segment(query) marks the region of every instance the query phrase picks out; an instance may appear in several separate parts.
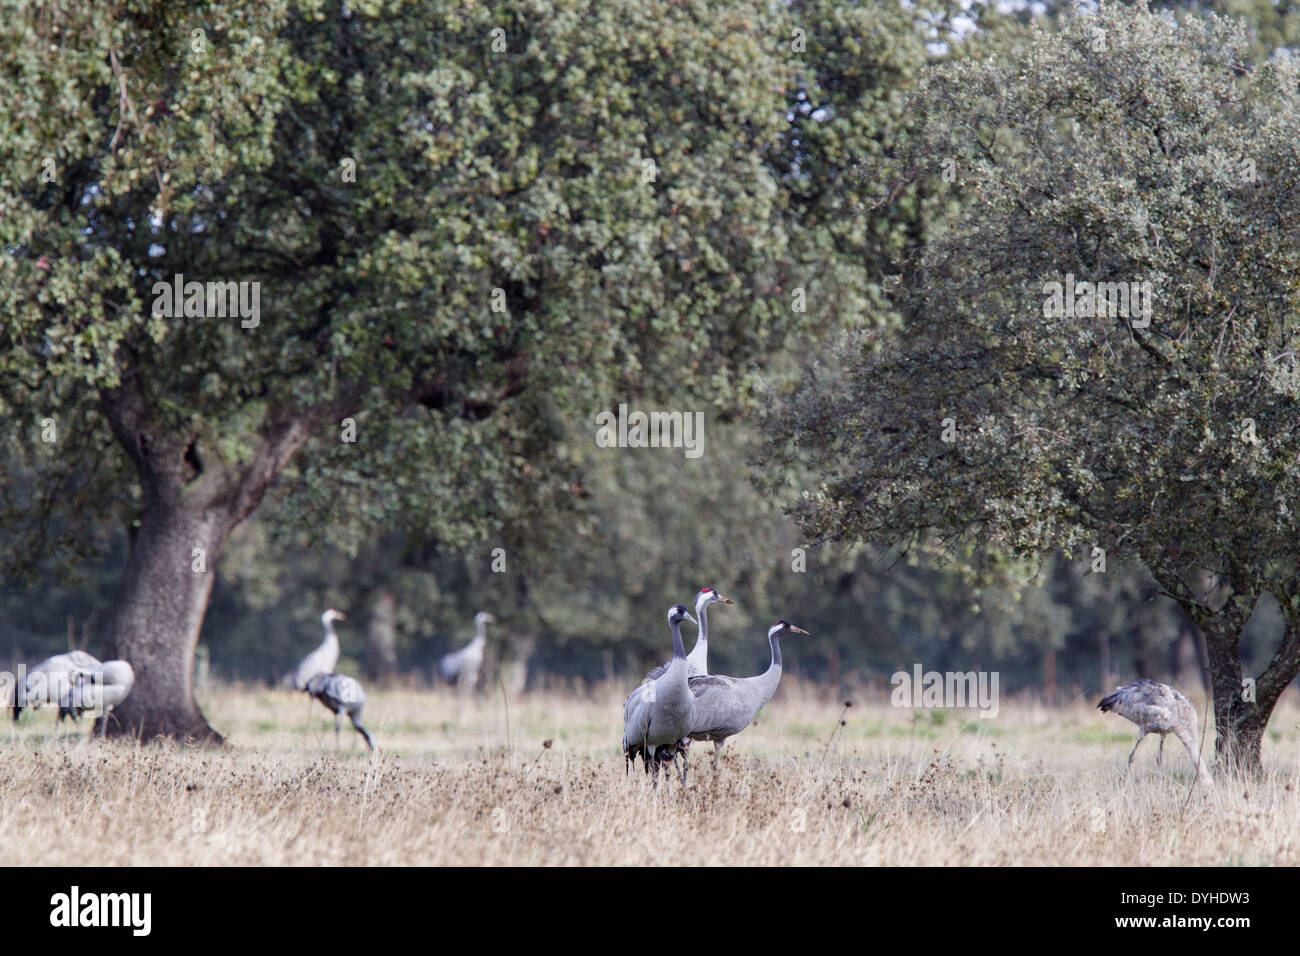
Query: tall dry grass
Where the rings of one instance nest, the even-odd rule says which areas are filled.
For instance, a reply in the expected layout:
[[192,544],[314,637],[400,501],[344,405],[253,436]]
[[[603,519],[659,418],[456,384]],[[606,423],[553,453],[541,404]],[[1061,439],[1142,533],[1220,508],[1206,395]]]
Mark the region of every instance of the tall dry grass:
[[868,864],[919,865],[1297,864],[1300,709],[1288,700],[1265,744],[1266,778],[1250,783],[1223,781],[1210,790],[1195,786],[1186,753],[1170,738],[1162,774],[1154,769],[1158,738],[1146,740],[1127,779],[1123,770],[1137,730],[1121,718],[1100,714],[1086,700],[1058,708],[1005,698],[997,718],[981,719],[973,711],[894,710],[880,697],[857,699],[836,731],[843,705],[815,686],[787,682],[753,727],[732,741],[719,774],[712,771],[709,745],[695,745],[689,784],[652,786],[639,771],[626,778],[619,748],[623,688],[527,695],[504,703],[499,692],[478,698],[409,691],[371,694],[365,718],[381,750],[372,758],[347,723],[339,750],[326,712],[302,695],[241,686],[213,687],[204,708],[230,742],[220,751],[91,739],[86,732],[56,738],[50,710],[27,716],[18,728],[0,733],[0,863],[213,865],[218,864]]

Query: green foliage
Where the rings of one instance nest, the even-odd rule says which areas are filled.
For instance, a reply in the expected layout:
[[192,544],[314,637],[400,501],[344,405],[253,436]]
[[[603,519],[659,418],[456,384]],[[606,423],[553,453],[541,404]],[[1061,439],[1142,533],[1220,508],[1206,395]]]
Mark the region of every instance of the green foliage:
[[[1139,10],[1109,7],[1097,16],[1072,19],[1059,34],[1043,30],[1012,60],[956,61],[934,72],[915,104],[930,119],[897,174],[939,177],[944,159],[956,164],[956,212],[924,248],[896,295],[907,322],[900,336],[878,351],[844,351],[842,368],[818,369],[769,421],[779,461],[807,455],[830,464],[822,482],[798,507],[804,526],[814,537],[880,541],[920,535],[943,541],[977,534],[982,547],[1031,560],[1061,546],[1082,559],[1095,544],[1116,556],[1137,556],[1168,580],[1192,565],[1222,570],[1251,606],[1264,587],[1294,593],[1296,557],[1297,417],[1295,185],[1300,153],[1293,132],[1300,115],[1294,69],[1286,60],[1252,68],[1243,30],[1225,21],[1187,16],[1180,25]],[[1045,284],[1073,274],[1083,281],[1151,282],[1155,309],[1148,328],[1139,317],[1061,318],[1045,315]],[[943,441],[946,418],[953,419],[956,441]]]
[[[572,476],[550,450],[571,420],[627,394],[745,406],[758,362],[794,331],[847,314],[857,301],[828,299],[815,314],[792,310],[787,291],[822,264],[791,262],[790,245],[820,224],[802,219],[788,198],[786,103],[800,66],[785,46],[786,20],[763,4],[562,3],[390,3],[339,11],[316,4],[105,5],[45,16],[22,5],[6,10],[5,83],[31,92],[0,107],[1,308],[0,394],[13,473],[91,481],[79,518],[129,512],[128,472],[103,416],[106,391],[139,391],[150,430],[174,436],[197,473],[237,476],[259,455],[260,438],[284,420],[301,421],[315,437],[286,476],[285,518],[357,548],[364,528],[396,520],[465,543],[527,501],[563,508]],[[154,285],[178,273],[188,280],[260,282],[261,322],[251,329],[230,318],[156,316]],[[37,444],[32,418],[54,418],[66,437],[51,448]],[[29,501],[8,501],[2,521],[19,542]],[[48,542],[6,551],[13,569]],[[356,420],[357,442],[338,440],[344,417]]]

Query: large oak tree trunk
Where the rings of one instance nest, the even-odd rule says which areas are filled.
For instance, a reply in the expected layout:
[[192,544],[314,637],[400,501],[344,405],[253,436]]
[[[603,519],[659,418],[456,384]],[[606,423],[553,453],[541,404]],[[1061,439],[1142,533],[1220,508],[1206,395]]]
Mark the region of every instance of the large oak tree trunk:
[[197,424],[178,434],[175,424],[157,415],[139,372],[125,374],[121,385],[102,394],[103,409],[115,436],[135,466],[140,484],[142,506],[106,642],[135,669],[136,679],[130,695],[113,710],[106,731],[150,740],[158,735],[220,744],[222,737],[208,725],[193,696],[194,655],[212,588],[216,566],[230,531],[256,508],[291,456],[304,444],[311,423],[332,411],[328,408],[290,413],[270,411],[260,427],[253,457],[239,471],[229,467],[217,454],[206,458],[200,446],[201,432]]
[[1209,660],[1216,736],[1215,753],[1220,767],[1230,772],[1257,774],[1261,769],[1261,749],[1263,730],[1267,720],[1267,713],[1259,720],[1256,706],[1243,700],[1243,674],[1239,652],[1240,628],[1235,620],[1218,615],[1197,613],[1198,623],[1205,635]]
[[1268,721],[1283,690],[1300,672],[1300,615],[1290,612],[1290,594],[1275,594],[1287,613],[1287,628],[1268,666],[1258,679],[1245,679],[1238,646],[1246,625],[1257,605],[1261,593],[1239,589],[1223,575],[1211,575],[1199,568],[1185,575],[1170,565],[1153,561],[1147,565],[1165,590],[1175,599],[1204,635],[1213,703],[1216,738],[1215,751],[1219,772],[1256,776],[1262,772],[1262,740]]
[[1238,608],[1235,614],[1197,614],[1196,619],[1205,635],[1214,700],[1217,737],[1216,754],[1221,764],[1231,772],[1257,775],[1262,772],[1261,750],[1264,731],[1281,694],[1300,672],[1300,630],[1294,615],[1287,614],[1285,632],[1267,667],[1257,679],[1246,679],[1242,671],[1238,645],[1249,613]]
[[116,657],[130,661],[137,679],[130,695],[113,713],[108,731],[148,739],[159,735],[220,744],[222,737],[210,727],[194,700],[193,675],[194,654],[213,585],[216,564],[230,528],[228,517],[222,510],[183,503],[168,508],[160,503],[145,510],[132,540],[124,578],[110,623],[109,639]]

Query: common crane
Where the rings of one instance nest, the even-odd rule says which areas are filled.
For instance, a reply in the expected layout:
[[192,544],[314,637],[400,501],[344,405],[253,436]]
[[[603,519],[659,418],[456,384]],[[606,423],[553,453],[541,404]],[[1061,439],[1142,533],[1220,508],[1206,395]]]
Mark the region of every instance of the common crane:
[[346,620],[346,615],[330,607],[322,614],[321,619],[324,630],[324,638],[321,644],[300,662],[293,674],[293,685],[295,689],[303,690],[311,678],[317,674],[334,672],[340,653],[339,640],[333,625],[334,620]]
[[716,771],[722,749],[727,739],[738,734],[747,727],[776,692],[782,672],[782,659],[779,641],[783,633],[809,635],[806,631],[781,619],[767,631],[771,650],[771,661],[768,669],[761,675],[747,678],[737,678],[719,675],[704,675],[690,678],[688,685],[696,700],[695,719],[689,736],[692,740],[714,741],[713,765]]
[[[29,670],[23,681],[15,683],[12,707],[12,719],[17,722],[24,707],[36,709],[45,704],[62,704],[77,672],[90,671],[103,665],[98,659],[83,651],[75,650],[48,658]],[[59,719],[67,715],[60,705]]]
[[1153,732],[1160,734],[1160,746],[1157,757],[1157,769],[1161,764],[1165,736],[1171,732],[1183,743],[1202,781],[1208,786],[1212,784],[1212,777],[1200,755],[1197,737],[1197,717],[1194,707],[1184,695],[1165,684],[1147,679],[1141,679],[1118,688],[1099,702],[1098,707],[1102,712],[1113,711],[1127,718],[1139,727],[1139,735],[1127,762],[1130,768],[1137,749],[1146,735]]
[[660,759],[658,752],[663,749],[676,766],[678,742],[690,732],[694,723],[696,701],[689,688],[686,656],[680,632],[681,621],[696,622],[684,605],[676,604],[668,610],[668,621],[673,641],[673,660],[662,675],[637,687],[627,698],[624,709],[625,723],[622,741],[626,772],[639,755],[642,759],[647,773],[652,772],[657,786]]
[[106,735],[108,719],[114,708],[125,700],[133,688],[135,676],[132,664],[123,660],[110,660],[94,668],[78,671],[73,678],[60,710],[60,715],[67,714],[75,720],[87,711],[101,709],[102,715],[100,726],[102,736]]
[[472,689],[477,685],[479,672],[483,661],[486,638],[486,623],[496,623],[495,616],[486,612],[479,612],[474,619],[477,634],[469,644],[458,650],[444,655],[439,662],[439,672],[445,681],[456,684],[461,690]]
[[342,714],[347,714],[354,728],[365,740],[369,749],[374,750],[372,738],[360,721],[366,698],[365,693],[359,682],[350,676],[334,673],[323,673],[315,675],[307,681],[305,689],[309,695],[319,701],[335,715],[336,745],[341,745],[339,734]]

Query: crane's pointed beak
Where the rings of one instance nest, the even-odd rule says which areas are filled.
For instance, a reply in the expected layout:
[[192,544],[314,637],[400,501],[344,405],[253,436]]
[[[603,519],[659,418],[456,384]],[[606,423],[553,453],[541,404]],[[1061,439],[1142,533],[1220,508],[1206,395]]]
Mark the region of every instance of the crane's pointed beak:
[[347,615],[342,612],[336,611],[335,614],[336,619],[341,620],[345,620]]
[[695,618],[688,613],[684,614],[684,620],[689,621],[697,625],[698,627],[698,623]]
[[811,636],[808,631],[805,630],[796,626],[790,625],[789,631],[793,633],[807,636]]
[[722,603],[730,605],[734,605],[735,603],[732,599],[724,597],[719,594],[717,595],[719,603]]

